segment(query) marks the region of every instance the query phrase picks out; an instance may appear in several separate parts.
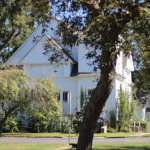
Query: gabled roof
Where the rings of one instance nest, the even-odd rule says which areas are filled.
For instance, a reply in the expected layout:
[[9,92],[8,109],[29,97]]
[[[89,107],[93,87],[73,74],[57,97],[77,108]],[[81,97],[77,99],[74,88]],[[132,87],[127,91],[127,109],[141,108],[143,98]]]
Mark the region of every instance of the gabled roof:
[[[62,51],[64,55],[64,57],[68,58],[68,62],[72,62],[76,63],[76,61],[68,54],[67,53],[54,39],[47,35],[44,35],[29,52],[18,62],[21,64],[29,64],[27,63],[31,64],[29,63],[35,64],[50,63],[48,56],[43,54],[44,52],[44,44],[50,39],[52,43],[52,46],[57,47],[55,48],[59,51]],[[61,61],[62,62],[65,60]]]
[[[63,50],[64,55],[70,59],[69,61],[71,61],[75,63],[76,63],[74,59],[52,38],[55,37],[56,37],[55,31],[51,29],[53,29],[56,28],[60,21],[56,18],[52,16],[52,19],[50,23],[51,27],[46,30],[45,34],[44,36],[42,32],[43,28],[42,24],[37,27],[30,35],[26,40],[17,50],[8,60],[6,63],[6,65],[20,65],[20,63],[24,63],[23,62],[27,57],[27,55],[28,57],[30,53],[31,55],[31,51],[33,52],[35,47],[37,47],[41,41],[46,35],[48,37],[46,38],[51,38],[53,42],[62,52]],[[38,36],[39,38],[39,42],[33,42],[34,37],[35,37]]]

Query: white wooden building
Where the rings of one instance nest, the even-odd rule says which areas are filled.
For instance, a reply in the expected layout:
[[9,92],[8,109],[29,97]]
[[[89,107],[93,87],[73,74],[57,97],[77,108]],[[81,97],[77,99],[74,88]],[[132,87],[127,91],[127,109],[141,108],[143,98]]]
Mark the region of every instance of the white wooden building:
[[[54,82],[55,82],[56,87],[61,87],[62,89],[60,92],[60,101],[63,107],[63,113],[68,114],[71,106],[71,114],[75,114],[78,111],[80,111],[80,93],[81,87],[86,90],[87,96],[90,96],[92,89],[96,87],[97,81],[100,77],[100,71],[96,72],[93,71],[94,65],[89,65],[92,61],[92,59],[85,59],[85,55],[90,49],[83,45],[75,46],[71,48],[69,47],[64,47],[58,43],[55,39],[60,38],[56,36],[55,31],[59,22],[56,18],[53,18],[49,25],[49,27],[45,33],[41,34],[42,29],[42,25],[38,26],[35,30],[18,49],[10,58],[6,63],[8,65],[23,65],[24,70],[28,72],[28,78],[39,77],[45,77],[49,74],[54,74],[55,78]],[[113,89],[106,103],[103,114],[101,114],[102,117],[107,118],[107,112],[111,110],[116,110],[117,106],[118,97],[118,93],[121,85],[124,90],[130,94],[132,90],[131,87],[132,83],[131,76],[131,72],[134,70],[132,57],[130,54],[126,56],[121,52],[118,56],[116,70],[116,76]],[[52,63],[48,60],[48,56],[43,55],[44,50],[43,45],[48,39],[51,39],[53,45],[57,50],[62,51],[64,56],[69,61],[64,61],[63,59],[56,63]],[[33,38],[39,35],[39,42],[33,42]],[[66,48],[71,51],[71,55],[67,54],[63,49]]]

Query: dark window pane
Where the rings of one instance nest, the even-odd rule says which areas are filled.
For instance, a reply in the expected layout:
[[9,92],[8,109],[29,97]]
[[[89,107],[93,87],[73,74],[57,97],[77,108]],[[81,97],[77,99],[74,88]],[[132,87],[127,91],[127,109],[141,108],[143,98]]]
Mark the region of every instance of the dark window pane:
[[64,102],[68,102],[68,94],[69,92],[68,91],[64,91],[63,94],[63,100]]

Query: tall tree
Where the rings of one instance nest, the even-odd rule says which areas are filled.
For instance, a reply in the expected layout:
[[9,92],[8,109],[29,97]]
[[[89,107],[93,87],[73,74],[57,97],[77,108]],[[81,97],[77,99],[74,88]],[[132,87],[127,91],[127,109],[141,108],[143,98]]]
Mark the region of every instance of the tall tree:
[[[99,68],[101,71],[101,75],[96,87],[92,94],[86,110],[80,130],[78,141],[77,150],[92,150],[92,141],[95,128],[97,120],[102,111],[104,105],[113,88],[113,84],[115,77],[115,73],[117,54],[119,54],[122,49],[126,55],[130,50],[132,45],[131,41],[128,37],[132,31],[136,35],[143,35],[143,40],[146,41],[147,37],[150,27],[150,16],[149,18],[150,7],[149,0],[85,0],[68,0],[64,1],[58,0],[51,0],[52,4],[54,8],[54,13],[61,18],[65,22],[61,22],[58,28],[57,34],[62,37],[62,44],[72,46],[76,44],[83,44],[94,48],[89,52],[87,52],[87,58],[92,57],[96,60],[92,63],[97,63]],[[141,39],[138,43],[141,44]],[[51,49],[47,49],[47,51]]]
[[10,69],[0,70],[0,107],[2,114],[0,114],[1,117],[0,122],[0,134],[2,133],[2,129],[7,119],[14,111],[21,112],[25,112],[30,109],[32,109],[32,107],[37,108],[47,113],[51,116],[60,115],[61,111],[60,106],[60,104],[57,99],[58,97],[58,89],[55,88],[54,85],[53,81],[51,77],[49,77],[42,79],[32,79],[31,81],[27,80],[26,75],[26,73],[22,70],[18,70],[20,69],[12,68],[14,69]]
[[[138,38],[141,39],[141,43],[139,46],[138,42],[136,46],[135,45],[136,51],[135,49],[133,57],[134,61],[135,71],[133,73],[133,81],[135,86],[136,92],[149,92],[150,90],[150,46],[149,48],[150,38],[148,34],[148,38],[145,39],[147,40],[142,40],[146,38],[143,38],[143,35],[141,38],[141,35],[138,35]],[[142,47],[141,45],[142,43]]]
[[150,28],[144,21],[141,30],[143,30],[144,34],[139,33],[130,31],[130,36],[127,37],[132,41],[132,43],[131,48],[133,53],[134,66],[135,70],[132,75],[133,79],[134,85],[136,92],[142,91],[145,92],[150,90],[150,57],[150,44],[149,46],[150,39],[149,32]]
[[26,1],[20,0],[0,0],[0,11],[1,9],[0,18],[0,61],[6,61],[8,58],[19,46],[35,28],[37,25],[47,18],[48,14],[48,13],[50,10],[49,0],[24,0]]

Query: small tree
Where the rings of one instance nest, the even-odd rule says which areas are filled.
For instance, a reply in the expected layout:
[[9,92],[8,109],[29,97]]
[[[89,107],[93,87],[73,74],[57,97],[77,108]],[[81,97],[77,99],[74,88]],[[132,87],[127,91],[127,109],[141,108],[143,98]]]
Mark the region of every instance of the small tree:
[[85,99],[85,95],[83,90],[81,86],[80,95],[80,106],[81,110],[84,104]]
[[120,88],[119,97],[118,113],[118,123],[119,131],[127,131],[128,129],[128,124],[132,117],[135,115],[136,103],[134,100],[130,101],[129,100],[127,94],[121,89],[123,88]]
[[76,117],[77,118],[73,120],[73,126],[72,126],[75,133],[79,133],[80,126],[82,121],[83,115],[84,117],[85,110],[87,106],[87,102],[88,104],[87,99],[86,90],[85,88],[85,92],[81,86],[80,93],[80,112],[77,112]]
[[116,127],[116,112],[117,111],[113,110],[109,112],[110,120],[110,127],[115,129]]
[[15,68],[9,68],[1,70],[0,71],[0,106],[2,111],[0,123],[0,133],[2,133],[2,129],[8,117],[15,111],[23,113],[27,111],[28,109],[37,108],[48,113],[50,115],[56,115],[60,114],[61,111],[60,104],[57,100],[58,94],[58,89],[55,88],[54,85],[52,77],[48,77],[44,79],[37,79],[27,80],[25,71]]
[[81,112],[84,111],[85,108],[87,104],[87,98],[86,94],[86,90],[85,88],[85,92],[81,86],[80,95],[80,104]]

